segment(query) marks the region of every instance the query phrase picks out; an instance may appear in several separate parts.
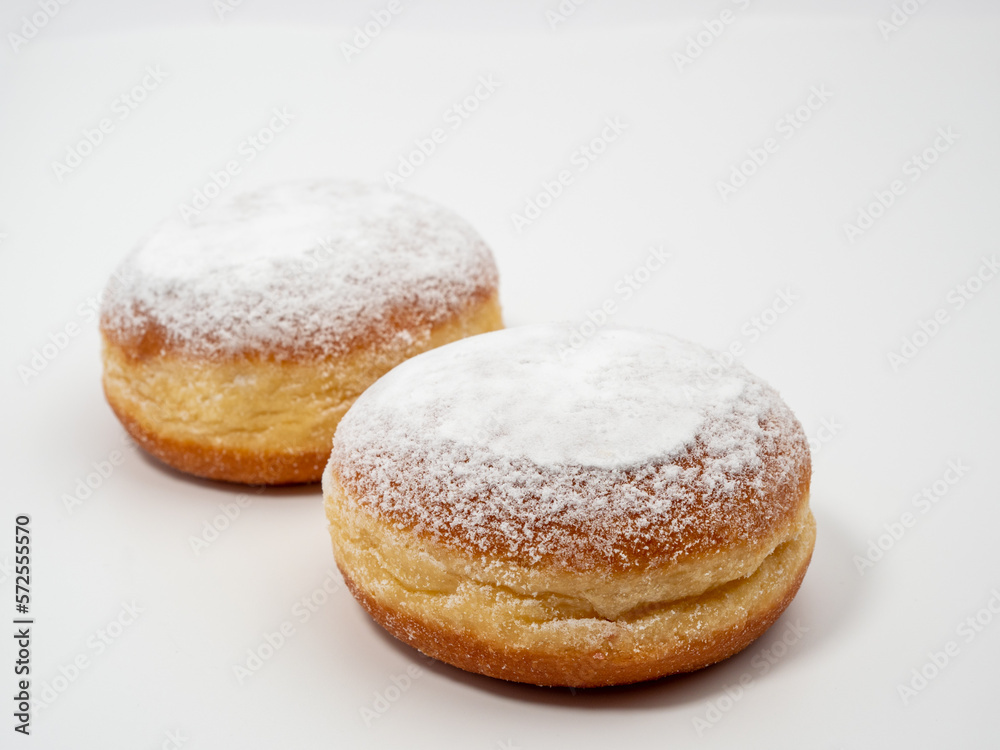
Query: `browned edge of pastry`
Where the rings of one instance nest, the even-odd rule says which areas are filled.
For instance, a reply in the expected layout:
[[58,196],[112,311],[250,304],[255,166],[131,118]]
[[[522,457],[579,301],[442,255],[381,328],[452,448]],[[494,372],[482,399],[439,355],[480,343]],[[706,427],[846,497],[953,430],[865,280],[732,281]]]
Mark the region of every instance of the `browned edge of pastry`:
[[117,408],[109,398],[109,405],[130,436],[148,453],[174,469],[203,478],[252,485],[280,485],[318,482],[329,457],[327,452],[286,453],[286,454],[204,446],[191,441],[183,441],[162,437],[142,427],[139,422]]
[[[330,447],[319,450],[286,449],[262,450],[245,449],[214,445],[210,443],[167,437],[142,424],[110,396],[105,381],[103,385],[106,401],[129,435],[148,453],[174,469],[203,478],[252,485],[278,485],[319,482],[330,455]],[[495,330],[503,326],[498,298],[495,292],[484,300],[474,300],[465,309],[434,327],[430,334],[432,344],[419,351],[412,351],[400,356],[393,366],[422,352],[467,336]],[[434,340],[450,327],[466,329],[463,334],[440,340]],[[136,354],[124,346],[122,350],[126,360]],[[307,364],[314,360],[306,353],[302,358]],[[331,441],[336,424],[332,424],[329,437]],[[354,399],[343,404],[344,413]],[[141,358],[153,357],[149,352],[143,352]],[[385,373],[379,371],[371,382]],[[118,344],[112,336],[111,343]],[[209,364],[213,358],[205,358]]]
[[354,582],[348,573],[340,568],[347,587],[378,624],[397,638],[427,655],[463,670],[509,681],[545,686],[600,687],[630,684],[697,670],[723,660],[744,650],[773,624],[793,600],[804,578],[811,559],[811,551],[793,580],[772,606],[713,634],[710,639],[691,641],[684,650],[652,655],[640,653],[629,659],[596,659],[588,655],[557,655],[532,653],[525,649],[500,649],[475,637],[473,633],[461,633],[430,626],[419,620],[381,605]]

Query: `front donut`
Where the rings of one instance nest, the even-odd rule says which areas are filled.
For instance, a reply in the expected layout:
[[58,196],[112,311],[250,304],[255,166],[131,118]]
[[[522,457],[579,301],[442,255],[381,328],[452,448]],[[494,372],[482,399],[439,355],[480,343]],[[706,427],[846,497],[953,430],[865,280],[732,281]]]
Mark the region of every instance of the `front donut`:
[[576,349],[569,345],[572,329],[562,325],[535,325],[476,336],[414,357],[380,379],[359,398],[339,424],[323,480],[325,504],[336,560],[351,591],[377,622],[398,638],[433,657],[469,671],[523,683],[584,687],[632,683],[704,667],[739,652],[764,632],[790,603],[804,577],[815,542],[815,523],[809,508],[810,454],[802,427],[775,390],[737,364],[724,364],[713,352],[669,336],[629,330],[602,329]]

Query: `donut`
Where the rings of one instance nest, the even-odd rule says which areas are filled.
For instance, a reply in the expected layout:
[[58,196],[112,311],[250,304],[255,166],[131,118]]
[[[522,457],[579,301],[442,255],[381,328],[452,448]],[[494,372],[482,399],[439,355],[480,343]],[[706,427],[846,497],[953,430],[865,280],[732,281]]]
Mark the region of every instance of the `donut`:
[[149,453],[178,470],[209,479],[264,485],[320,481],[338,421],[363,390],[402,360],[459,338],[501,328],[497,271],[492,254],[474,229],[451,211],[420,197],[363,183],[318,181],[283,184],[218,200],[187,221],[169,220],[136,246],[115,271],[102,296],[100,317],[104,391],[109,405],[130,435]]
[[815,541],[815,523],[809,507],[810,451],[802,427],[775,390],[731,359],[669,335],[626,329],[599,329],[586,340],[566,324],[515,327],[456,342],[410,359],[380,379],[357,400],[339,424],[323,480],[324,502],[335,558],[350,591],[378,624],[422,653],[465,670],[510,681],[549,686],[595,687],[632,683],[702,668],[739,652],[763,633],[789,605],[806,572]]

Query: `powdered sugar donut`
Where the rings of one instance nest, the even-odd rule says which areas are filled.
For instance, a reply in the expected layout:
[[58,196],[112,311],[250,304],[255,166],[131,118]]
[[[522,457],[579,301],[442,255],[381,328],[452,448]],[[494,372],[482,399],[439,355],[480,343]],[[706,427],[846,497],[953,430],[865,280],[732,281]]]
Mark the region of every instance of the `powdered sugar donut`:
[[319,480],[336,424],[356,397],[382,374],[408,357],[455,339],[501,327],[496,268],[489,249],[465,221],[431,201],[374,186],[344,182],[289,183],[219,201],[186,224],[178,220],[163,224],[124,260],[106,289],[101,312],[105,392],[111,407],[133,437],[149,452],[181,471],[216,479],[265,485]]
[[805,573],[814,544],[815,526],[808,504],[811,456],[801,425],[773,389],[737,364],[728,366],[712,352],[668,336],[627,330],[602,329],[575,352],[569,346],[571,327],[544,325],[509,329],[457,342],[407,361],[382,378],[359,398],[339,425],[324,480],[325,503],[336,560],[353,594],[383,627],[427,654],[467,670],[514,681],[548,685],[593,686],[627,683],[697,669],[737,653],[767,629],[791,601]]

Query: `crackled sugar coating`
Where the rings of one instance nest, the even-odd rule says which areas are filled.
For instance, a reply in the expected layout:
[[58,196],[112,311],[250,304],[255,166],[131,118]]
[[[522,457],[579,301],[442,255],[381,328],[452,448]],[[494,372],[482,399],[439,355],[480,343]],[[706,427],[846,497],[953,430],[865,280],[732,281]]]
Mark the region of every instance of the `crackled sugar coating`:
[[646,568],[732,546],[769,553],[777,535],[794,523],[811,475],[808,448],[801,426],[775,390],[737,364],[724,368],[710,350],[668,336],[625,330],[600,330],[578,351],[566,351],[571,329],[560,325],[537,325],[484,334],[421,355],[400,365],[367,390],[339,423],[330,467],[359,507],[439,544],[508,560],[581,570]]
[[169,349],[198,356],[227,357],[263,352],[270,356],[344,353],[358,342],[384,341],[451,319],[474,299],[484,299],[496,291],[497,273],[489,250],[470,225],[450,211],[422,198],[370,185],[347,182],[314,182],[283,185],[219,200],[186,224],[178,219],[162,225],[124,260],[107,289],[102,310],[102,329],[107,337],[129,347],[151,350]]

